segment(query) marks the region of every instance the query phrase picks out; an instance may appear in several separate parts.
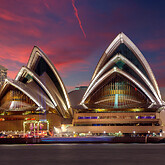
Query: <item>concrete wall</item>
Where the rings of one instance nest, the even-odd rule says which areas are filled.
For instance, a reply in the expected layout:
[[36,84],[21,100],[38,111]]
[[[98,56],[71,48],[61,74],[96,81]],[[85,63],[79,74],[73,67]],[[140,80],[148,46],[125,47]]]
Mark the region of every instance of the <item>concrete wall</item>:
[[[90,131],[92,133],[105,133],[103,132],[110,133],[118,133],[119,131],[122,133],[133,133],[134,131],[137,133],[148,133],[149,130],[151,134],[152,133],[160,133],[161,129],[163,128],[162,125],[158,126],[155,126],[155,123],[162,123],[160,120],[160,113],[152,112],[134,112],[130,113],[124,112],[126,113],[75,113],[74,116],[73,123],[72,121],[73,126],[68,128],[68,132],[87,133]],[[152,126],[142,126],[138,125],[134,126],[107,126],[92,126],[92,124],[114,124],[117,123],[131,123],[152,123]],[[148,118],[142,119],[140,119],[135,116],[149,116],[153,115],[157,118],[153,119]],[[94,117],[94,116],[99,118],[95,119],[78,119],[78,117]],[[80,125],[81,126],[76,126],[76,124]],[[87,126],[84,125],[86,124]]]
[[84,133],[88,133],[90,131],[92,133],[104,133],[104,131],[107,133],[119,133],[117,132],[121,131],[121,133],[133,133],[134,130],[137,133],[148,133],[149,130],[151,134],[152,133],[159,133],[162,128],[162,126],[73,126],[71,127],[70,127],[66,130],[69,132]]

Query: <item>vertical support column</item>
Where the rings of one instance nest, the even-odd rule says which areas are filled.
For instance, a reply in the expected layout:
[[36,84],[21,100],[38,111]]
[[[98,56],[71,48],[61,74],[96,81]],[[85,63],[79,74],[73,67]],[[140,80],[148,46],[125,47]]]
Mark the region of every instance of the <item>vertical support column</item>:
[[35,121],[34,124],[34,130],[33,128],[34,132],[34,138],[35,136]]
[[23,122],[23,126],[24,138],[25,136],[25,122]]
[[38,136],[36,137],[39,137],[39,132],[40,122],[38,122],[37,125],[37,134]]
[[47,120],[47,131],[49,131],[49,122]]

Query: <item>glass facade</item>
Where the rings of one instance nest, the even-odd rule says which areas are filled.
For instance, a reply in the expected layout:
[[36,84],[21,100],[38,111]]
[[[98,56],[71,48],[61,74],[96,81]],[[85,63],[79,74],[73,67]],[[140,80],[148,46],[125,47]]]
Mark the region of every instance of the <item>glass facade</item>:
[[106,72],[107,72],[113,68],[116,67],[120,69],[134,78],[136,79],[134,80],[136,80],[142,84],[150,93],[154,96],[153,92],[151,90],[148,86],[136,72],[125,63],[124,62],[120,60],[121,61],[118,61],[109,68]]
[[101,83],[101,85],[92,93],[90,95],[86,100],[85,104],[90,108],[106,108],[106,109],[110,108],[114,109],[131,108],[138,108],[150,105],[151,103],[147,97],[140,89],[127,79],[123,76],[118,73],[115,73],[113,74]]
[[78,116],[78,119],[156,119],[156,115],[146,115],[132,116],[119,116],[105,115],[107,116],[103,115],[105,116]]
[[121,54],[125,57],[137,67],[146,77],[150,80],[146,71],[142,65],[139,61],[138,59],[130,49],[123,43],[121,43],[115,50],[112,54],[112,55],[107,58],[103,64],[103,65],[108,62],[111,58],[115,56],[115,55],[120,53]]
[[17,89],[15,88],[11,88],[13,89],[9,89],[2,98],[0,102],[1,106],[1,108],[8,110],[23,110],[25,108],[31,108],[36,106],[36,104],[26,95]]

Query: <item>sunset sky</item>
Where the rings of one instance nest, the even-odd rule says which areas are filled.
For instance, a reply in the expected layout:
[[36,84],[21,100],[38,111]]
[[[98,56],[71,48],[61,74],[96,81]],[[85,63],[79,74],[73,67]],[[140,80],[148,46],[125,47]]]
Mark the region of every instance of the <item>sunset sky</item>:
[[74,0],[0,0],[0,64],[8,68],[8,78],[14,79],[22,65],[26,65],[31,52],[34,45],[36,45],[44,51],[54,64],[58,71],[68,90],[68,91],[73,90],[75,86],[88,85],[97,63],[104,51],[116,36],[119,32],[123,32],[135,43],[149,63],[154,73],[160,87],[165,87],[165,5],[165,0]]

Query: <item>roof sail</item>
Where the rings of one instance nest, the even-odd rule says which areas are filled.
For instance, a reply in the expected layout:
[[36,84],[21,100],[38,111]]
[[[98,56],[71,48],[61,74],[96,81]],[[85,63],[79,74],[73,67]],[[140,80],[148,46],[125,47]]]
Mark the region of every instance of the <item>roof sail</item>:
[[103,54],[99,61],[93,74],[92,79],[94,79],[94,78],[102,67],[113,57],[118,53],[122,54],[124,56],[136,66],[148,79],[151,83],[155,89],[160,99],[161,99],[161,97],[158,85],[155,78],[153,73],[148,63],[140,51],[132,41],[122,32],[117,35],[117,36],[108,47]]
[[62,116],[72,115],[72,112],[68,95],[65,87],[63,82],[56,69],[52,63],[43,51],[36,46],[34,46],[30,57],[27,66],[27,68],[36,74],[43,83],[51,92],[52,97],[56,98],[56,103],[60,107],[61,113],[64,115]]
[[142,94],[147,95],[153,106],[155,104],[162,105],[162,102],[161,97],[157,83],[152,71],[148,63],[142,54],[139,50],[133,43],[124,33],[120,33],[113,41],[105,51],[99,61],[97,65],[93,75],[90,83],[84,95],[80,104],[83,105],[87,102],[87,100],[91,97],[93,92],[95,93],[98,89],[97,83],[103,83],[104,85],[103,80],[108,77],[106,76],[111,76],[111,72],[117,72],[121,74],[131,81],[135,85],[133,86],[138,86],[142,92],[144,93]]

